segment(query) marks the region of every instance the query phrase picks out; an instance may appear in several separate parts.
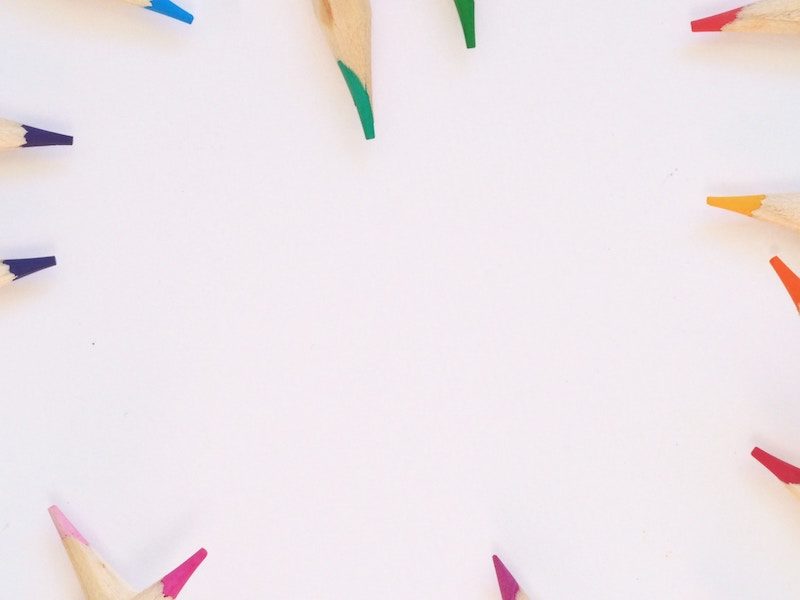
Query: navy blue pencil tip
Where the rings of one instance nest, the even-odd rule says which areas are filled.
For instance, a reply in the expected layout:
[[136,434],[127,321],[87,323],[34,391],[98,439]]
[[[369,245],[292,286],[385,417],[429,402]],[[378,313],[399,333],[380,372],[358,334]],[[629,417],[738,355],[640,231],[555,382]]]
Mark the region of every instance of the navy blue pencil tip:
[[150,10],[173,18],[185,23],[190,24],[195,20],[193,15],[174,3],[170,0],[151,0],[151,6],[147,7]]
[[8,267],[15,280],[26,276],[36,272],[56,265],[56,259],[53,255],[48,257],[44,257],[21,259],[8,259],[3,261]]
[[22,125],[25,132],[25,143],[23,147],[55,146],[59,145],[73,145],[73,137],[36,128],[26,125]]

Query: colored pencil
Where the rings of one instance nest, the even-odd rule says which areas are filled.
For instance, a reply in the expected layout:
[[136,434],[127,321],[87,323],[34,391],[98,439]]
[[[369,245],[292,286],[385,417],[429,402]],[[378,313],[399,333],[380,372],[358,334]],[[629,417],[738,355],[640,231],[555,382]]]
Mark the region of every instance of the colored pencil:
[[168,598],[175,598],[207,554],[206,550],[202,548],[174,570],[152,585],[138,594],[112,570],[108,565],[90,546],[88,542],[56,506],[51,506],[49,512],[79,580],[87,600],[164,600]]
[[733,197],[708,197],[707,203],[712,206],[736,212],[762,220],[797,229],[800,229],[800,194],[771,194],[769,195],[737,196]]
[[800,33],[800,0],[761,0],[751,4],[711,16],[693,21],[691,27],[693,32],[717,32],[721,31],[744,32],[793,33]]
[[502,600],[529,600],[521,589],[518,583],[498,557],[494,554],[493,560]]
[[11,149],[23,147],[56,146],[54,145],[72,145],[74,141],[72,137],[16,123],[16,122],[0,118],[0,149]]
[[366,140],[375,138],[371,80],[371,9],[370,0],[313,0],[317,17],[327,36],[330,47],[356,106]]
[[464,35],[467,48],[475,48],[476,44],[475,23],[475,0],[455,0],[455,4],[459,15]]
[[787,486],[792,493],[800,497],[800,468],[794,466],[756,447],[752,450],[751,455]]
[[779,257],[775,256],[769,261],[773,267],[787,291],[796,309],[800,312],[800,279]]
[[126,0],[130,3],[160,14],[168,16],[185,23],[190,24],[194,21],[194,16],[170,0]]
[[8,284],[16,280],[36,272],[56,265],[56,258],[52,256],[46,257],[20,259],[9,259],[0,261],[0,287]]

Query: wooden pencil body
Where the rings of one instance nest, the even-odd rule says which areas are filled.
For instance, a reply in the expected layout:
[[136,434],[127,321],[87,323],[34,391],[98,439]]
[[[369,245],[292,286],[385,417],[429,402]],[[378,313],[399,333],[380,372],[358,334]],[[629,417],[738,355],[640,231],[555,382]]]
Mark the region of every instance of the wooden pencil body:
[[26,145],[26,131],[22,125],[9,120],[0,118],[0,149],[10,149],[20,147]]
[[63,537],[62,543],[77,575],[86,596],[87,600],[130,600],[135,596],[135,592],[93,551],[91,547],[72,537]]
[[743,7],[739,12],[735,20],[722,28],[723,31],[746,32],[795,33],[800,33],[800,0],[763,0]]

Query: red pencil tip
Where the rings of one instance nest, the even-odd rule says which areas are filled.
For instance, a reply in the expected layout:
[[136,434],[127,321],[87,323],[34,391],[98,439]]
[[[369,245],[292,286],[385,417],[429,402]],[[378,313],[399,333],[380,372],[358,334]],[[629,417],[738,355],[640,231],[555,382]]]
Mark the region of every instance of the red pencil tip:
[[735,21],[742,7],[708,17],[696,20],[691,22],[691,28],[693,32],[717,32],[722,31],[725,26]]
[[88,546],[88,542],[69,520],[67,518],[57,506],[54,505],[47,509],[59,534],[62,539],[70,537],[75,539],[87,546]]
[[190,577],[207,556],[207,552],[203,547],[178,567],[163,578],[162,581],[163,588],[162,593],[164,597],[176,598]]
[[770,263],[778,275],[781,281],[786,289],[799,313],[800,311],[800,279],[779,257],[775,256],[770,261]]
[[497,578],[501,593],[502,600],[515,600],[520,588],[517,582],[499,558],[498,556],[494,555],[493,560]]
[[756,446],[750,454],[778,478],[782,482],[788,484],[796,484],[800,483],[800,469],[771,455]]

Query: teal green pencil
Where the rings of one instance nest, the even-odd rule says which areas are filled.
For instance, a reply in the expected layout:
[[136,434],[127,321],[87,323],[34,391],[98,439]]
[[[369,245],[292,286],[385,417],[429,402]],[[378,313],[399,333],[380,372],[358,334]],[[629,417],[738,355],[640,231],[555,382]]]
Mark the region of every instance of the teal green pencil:
[[369,0],[313,0],[317,17],[326,33],[332,51],[345,80],[357,109],[366,139],[375,138],[374,121],[371,97],[371,8]]

